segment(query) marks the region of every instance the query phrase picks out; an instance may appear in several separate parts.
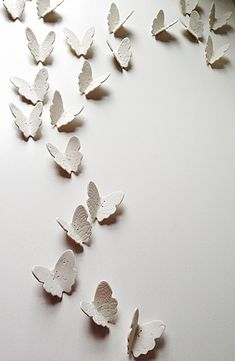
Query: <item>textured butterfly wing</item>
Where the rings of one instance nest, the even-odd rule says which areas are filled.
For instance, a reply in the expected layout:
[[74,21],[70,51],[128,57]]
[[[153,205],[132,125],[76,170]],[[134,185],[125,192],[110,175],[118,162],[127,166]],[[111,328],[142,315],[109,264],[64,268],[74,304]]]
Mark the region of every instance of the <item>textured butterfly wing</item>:
[[115,53],[115,56],[117,60],[121,67],[125,68],[128,67],[131,57],[132,53],[131,52],[131,44],[130,40],[127,37],[122,40],[120,45],[117,51],[117,53]]
[[53,50],[53,45],[55,41],[56,37],[55,33],[56,32],[52,31],[48,33],[46,37],[43,41],[40,48],[40,61],[43,63],[51,54]]
[[108,29],[110,33],[112,33],[119,27],[120,21],[120,16],[119,11],[116,4],[114,3],[112,3],[109,11],[107,19],[108,23]]
[[41,119],[40,117],[42,113],[42,104],[38,103],[34,108],[31,113],[29,117],[30,118],[25,117],[21,110],[13,104],[10,104],[10,107],[11,111],[15,118],[15,123],[16,125],[23,134],[26,139],[30,137],[35,137],[38,130],[41,124]]
[[69,234],[68,234],[71,238],[75,240],[75,242],[84,244],[89,245],[91,241],[91,229],[92,229],[91,225],[88,221],[88,215],[86,209],[81,205],[76,208],[76,209],[74,213],[72,221],[72,225],[73,233],[69,232]]
[[35,35],[31,29],[30,28],[26,28],[25,32],[27,40],[28,40],[28,47],[30,51],[34,58],[35,58],[36,62],[40,62],[40,47],[37,40]]
[[13,85],[17,88],[19,94],[23,97],[30,101],[31,103],[36,104],[38,100],[37,94],[35,92],[34,87],[29,84],[24,80],[20,78],[16,77],[11,77],[10,80]]
[[66,292],[67,293],[71,292],[71,291],[76,279],[77,271],[75,265],[75,259],[73,251],[69,250],[66,250],[61,256],[57,262],[55,267],[53,271],[54,275],[54,277],[60,285],[62,292]]
[[68,44],[78,57],[82,55],[81,52],[81,44],[79,40],[75,34],[70,29],[66,28],[64,30],[64,34],[66,38],[66,40]]
[[92,81],[91,83],[87,88],[84,93],[86,94],[84,95],[87,95],[92,92],[100,86],[109,78],[110,74],[111,73],[106,73],[98,77],[93,80]]
[[89,49],[92,46],[93,42],[93,38],[95,33],[95,29],[96,28],[92,27],[88,29],[84,36],[82,40],[81,49],[81,55],[82,55],[86,56]]
[[155,18],[154,18],[152,26],[152,35],[156,36],[158,34],[163,31],[164,27],[164,11],[162,10],[160,10]]
[[49,85],[47,81],[48,79],[48,72],[46,68],[41,68],[43,69],[40,69],[36,76],[34,83],[34,88],[37,95],[38,101],[44,102],[44,98],[49,88]]
[[92,70],[89,62],[88,61],[84,61],[84,63],[82,67],[81,73],[80,73],[78,78],[79,80],[79,89],[81,93],[86,93],[86,92],[88,88],[92,82]]
[[52,125],[56,125],[59,119],[60,119],[64,112],[63,101],[60,93],[58,92],[60,91],[55,91],[54,94],[52,102],[52,104],[50,107],[50,113],[51,123]]
[[231,18],[232,14],[232,12],[228,12],[224,13],[221,17],[217,18],[216,19],[215,8],[215,3],[213,2],[211,6],[211,8],[209,14],[209,24],[210,30],[216,31],[217,30],[226,25],[228,20]]
[[29,135],[33,137],[33,139],[36,135],[42,123],[41,117],[43,109],[43,106],[41,102],[38,102],[34,107],[29,117],[28,121]]
[[82,159],[82,154],[79,152],[80,148],[80,143],[79,139],[75,136],[72,136],[74,137],[71,137],[67,145],[65,152],[65,154],[69,168],[70,168],[70,172],[77,172],[77,171]]
[[24,11],[25,5],[25,0],[3,0],[3,4],[7,11],[10,15],[13,20],[20,19]]
[[115,213],[118,205],[120,205],[124,197],[124,196],[123,192],[115,192],[101,199],[101,206],[98,208],[96,217],[99,222],[101,222],[105,219],[109,218],[111,215]]
[[130,329],[128,334],[127,343],[127,351],[129,355],[132,353],[133,348],[134,344],[137,334],[138,325],[139,315],[139,311],[137,307],[134,312],[134,313],[131,324]]
[[39,18],[43,17],[56,10],[56,8],[65,0],[37,0],[37,9]]
[[229,49],[230,45],[229,43],[225,44],[217,49],[215,51],[213,45],[212,39],[209,35],[207,42],[205,50],[206,58],[208,64],[212,65],[221,58],[222,58],[228,49]]
[[193,10],[197,7],[198,1],[199,0],[180,0],[180,4],[181,10],[183,14],[184,15],[188,15],[186,14],[190,15]]
[[190,32],[197,40],[201,38],[203,34],[203,23],[200,19],[200,17],[199,13],[195,10],[193,10],[190,17],[189,24],[189,29],[188,29]]
[[93,221],[96,219],[98,210],[101,205],[101,201],[99,193],[97,188],[95,184],[91,181],[88,185],[88,197],[87,204],[91,219]]
[[59,283],[57,281],[54,277],[53,272],[49,270],[44,267],[38,266],[34,266],[32,270],[32,272],[34,276],[39,282],[43,284],[43,287],[47,293],[49,293],[54,296],[61,298],[63,293]]

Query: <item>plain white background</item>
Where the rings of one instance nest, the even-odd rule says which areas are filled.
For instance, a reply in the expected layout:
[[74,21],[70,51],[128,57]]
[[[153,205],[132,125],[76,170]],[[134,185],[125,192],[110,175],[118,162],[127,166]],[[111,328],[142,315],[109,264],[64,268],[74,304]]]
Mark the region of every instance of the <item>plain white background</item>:
[[[58,22],[46,23],[37,18],[35,1],[27,1],[23,22],[10,22],[2,6],[0,13],[1,51],[1,119],[0,123],[1,185],[0,205],[1,215],[1,259],[0,266],[1,282],[0,325],[1,342],[0,359],[6,361],[126,361],[126,338],[134,307],[139,306],[141,322],[162,318],[168,327],[158,351],[152,352],[141,360],[184,361],[235,361],[235,285],[234,281],[235,229],[235,121],[234,117],[235,65],[234,28],[230,28],[226,35],[212,35],[217,47],[230,40],[231,46],[223,68],[213,70],[205,65],[204,42],[196,45],[183,35],[180,22],[171,29],[169,42],[157,41],[150,34],[152,21],[158,10],[163,6],[168,22],[180,16],[178,2],[171,0],[119,0],[118,5],[123,16],[135,8],[135,13],[128,21],[126,30],[132,42],[133,50],[131,71],[121,73],[116,67],[105,41],[108,36],[106,17],[111,2],[105,0],[66,0],[58,9]],[[43,114],[42,134],[39,141],[24,141],[15,126],[8,105],[12,101],[28,114],[32,108],[21,100],[9,82],[10,76],[20,76],[31,83],[38,69],[29,52],[24,32],[26,26],[30,26],[41,41],[51,29],[57,36],[51,64],[48,65],[50,89]],[[114,223],[109,225],[94,225],[92,246],[79,253],[55,221],[58,216],[70,221],[75,207],[86,202],[86,188],[89,180],[94,180],[103,194],[118,190],[125,191],[125,198],[121,212]],[[69,27],[80,36],[93,24],[96,31],[91,63],[96,76],[110,70],[111,74],[102,91],[100,100],[87,100],[79,94],[77,78],[83,62],[72,54],[65,42],[62,28]],[[70,296],[64,295],[62,302],[57,303],[45,296],[41,285],[32,277],[31,268],[35,263],[52,268],[59,256],[67,247],[75,250],[79,273],[75,292]],[[109,335],[93,326],[79,308],[80,299],[90,300],[100,280],[106,280],[110,283],[119,302],[119,319],[116,325],[111,327]],[[80,138],[84,157],[81,175],[70,178],[62,177],[44,145],[50,141],[62,150],[71,135],[76,135]],[[48,112],[53,93],[56,89],[60,90],[67,107],[83,102],[85,107],[77,127],[70,133],[63,133],[51,128]],[[207,19],[210,2],[201,0],[200,5],[205,25],[205,38],[208,32]],[[225,9],[234,9],[232,1],[216,1],[220,13]],[[120,39],[113,38],[113,44],[118,46]],[[229,25],[234,24],[234,13]]]

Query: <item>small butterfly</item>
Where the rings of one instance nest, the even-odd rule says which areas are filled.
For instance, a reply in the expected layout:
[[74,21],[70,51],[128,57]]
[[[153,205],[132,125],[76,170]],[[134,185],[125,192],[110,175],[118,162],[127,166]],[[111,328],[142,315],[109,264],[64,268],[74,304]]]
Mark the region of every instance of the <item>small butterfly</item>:
[[56,8],[65,0],[36,0],[37,6],[38,17],[41,18],[43,18],[52,12],[56,10]]
[[49,88],[49,85],[47,81],[48,79],[48,73],[46,69],[47,68],[43,68],[38,71],[38,72],[35,78],[33,85],[31,85],[22,79],[17,77],[14,77],[10,78],[11,83],[17,88],[19,94],[28,100],[32,103],[35,104],[38,102],[43,102],[46,94]]
[[58,166],[59,166],[64,170],[65,170],[70,176],[73,171],[73,173],[77,173],[81,162],[83,157],[81,153],[79,152],[80,148],[80,143],[79,139],[75,136],[71,137],[66,147],[65,153],[60,152],[53,144],[49,143],[46,145],[49,152],[54,159]]
[[82,41],[80,42],[76,35],[69,29],[67,28],[64,29],[64,34],[66,38],[67,42],[71,48],[77,56],[78,57],[82,56],[86,57],[88,51],[92,45],[93,43],[93,38],[95,33],[95,29],[96,28],[92,27],[87,30],[87,31],[83,37]]
[[221,58],[222,58],[231,45],[228,43],[222,46],[215,50],[214,49],[213,42],[211,36],[208,36],[207,43],[206,42],[205,52],[207,64],[212,65]]
[[114,3],[112,3],[109,11],[107,19],[108,23],[108,28],[110,33],[114,33],[115,34],[125,23],[130,17],[133,14],[134,10],[127,16],[121,20],[120,17],[119,11],[117,5]]
[[102,75],[95,79],[93,79],[92,74],[92,70],[90,64],[87,60],[85,60],[78,78],[79,80],[79,89],[81,93],[87,95],[93,91],[97,88],[109,78],[110,74],[111,73],[106,73]]
[[184,16],[185,15],[190,15],[195,8],[197,7],[199,0],[180,0],[180,4],[181,10]]
[[125,37],[121,42],[117,50],[115,51],[112,46],[108,40],[106,41],[116,60],[122,69],[123,68],[127,68],[129,64],[132,55],[131,48],[131,43],[129,39],[129,38]]
[[26,139],[30,137],[34,138],[35,139],[37,133],[42,123],[41,116],[43,110],[43,106],[41,102],[38,102],[34,107],[32,111],[29,116],[30,117],[25,117],[25,116],[17,106],[12,103],[10,105],[10,109],[12,113],[15,118],[15,123],[16,125],[23,134]]
[[71,224],[70,224],[62,219],[61,218],[57,218],[58,223],[68,235],[71,239],[75,241],[76,244],[82,245],[84,244],[89,245],[91,241],[92,232],[91,231],[92,228],[90,222],[88,222],[88,215],[86,209],[81,205],[76,208],[76,209],[73,216]]
[[155,340],[161,337],[166,327],[162,321],[158,320],[152,321],[139,325],[139,310],[135,309],[131,324],[130,330],[129,331],[127,345],[128,343],[128,355],[132,354],[136,358],[143,354],[147,354],[150,350],[154,349],[156,344]]
[[199,13],[195,10],[193,10],[190,16],[189,23],[189,25],[187,25],[181,20],[182,25],[183,25],[190,34],[191,34],[198,42],[201,37],[202,39],[203,34],[203,30],[204,28],[203,23],[200,19],[200,17]]
[[215,4],[213,1],[211,7],[209,14],[209,24],[210,30],[216,31],[226,25],[228,21],[231,17],[232,16],[232,12],[228,12],[224,13],[221,17],[217,18],[216,17],[215,8]]
[[28,42],[28,47],[32,55],[37,63],[42,62],[40,63],[44,63],[47,58],[49,57],[53,50],[53,45],[55,41],[56,35],[54,31],[49,32],[45,39],[43,41],[41,45],[40,46],[35,35],[31,29],[27,27],[25,31]]
[[124,193],[119,191],[117,192],[112,193],[104,197],[101,197],[95,184],[91,181],[88,185],[88,197],[87,204],[91,218],[92,222],[96,219],[100,222],[101,222],[105,219],[109,218],[110,216],[116,212],[117,206],[119,206],[122,202],[124,197]]
[[66,111],[64,110],[63,101],[61,95],[59,91],[55,91],[53,97],[52,104],[50,107],[50,112],[51,124],[59,129],[64,126],[73,121],[75,117],[79,115],[82,111],[84,109],[84,105],[80,104],[79,106],[78,104],[77,110]]
[[19,19],[21,18],[25,8],[25,0],[3,0],[3,4],[7,11],[10,15],[13,20]]
[[75,259],[74,254],[72,250],[66,250],[60,257],[55,266],[51,271],[44,267],[40,266],[35,266],[32,268],[32,272],[35,278],[41,283],[43,283],[43,287],[45,291],[53,296],[56,296],[62,299],[63,293],[70,293],[75,282],[77,274],[77,270],[75,264]]
[[164,11],[162,10],[160,10],[156,16],[153,21],[151,33],[152,33],[152,35],[156,36],[164,31],[165,31],[172,26],[178,22],[178,19],[174,20],[174,21],[167,25],[165,25],[165,18]]
[[110,286],[106,281],[101,281],[98,286],[95,293],[94,299],[91,303],[83,301],[79,304],[81,309],[87,316],[92,318],[92,319],[96,324],[107,328],[109,323],[115,323],[117,315],[117,309],[118,301],[112,297],[112,290]]

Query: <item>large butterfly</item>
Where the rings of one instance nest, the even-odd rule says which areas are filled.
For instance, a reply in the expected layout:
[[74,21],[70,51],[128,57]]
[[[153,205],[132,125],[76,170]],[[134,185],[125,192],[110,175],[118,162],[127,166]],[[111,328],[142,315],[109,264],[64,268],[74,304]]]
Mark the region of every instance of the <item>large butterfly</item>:
[[88,51],[92,45],[95,32],[95,28],[93,27],[92,27],[87,30],[87,31],[83,37],[81,42],[78,38],[70,29],[66,28],[65,27],[64,32],[67,42],[71,48],[78,57],[82,56],[86,57]]
[[32,55],[37,63],[42,62],[40,63],[44,63],[47,58],[49,57],[53,50],[53,45],[55,41],[56,35],[54,31],[49,32],[46,37],[43,41],[42,44],[39,44],[35,35],[31,29],[27,27],[25,31],[28,42],[28,47]]
[[10,15],[13,20],[20,19],[24,11],[25,5],[25,0],[3,0],[3,4],[7,11]]

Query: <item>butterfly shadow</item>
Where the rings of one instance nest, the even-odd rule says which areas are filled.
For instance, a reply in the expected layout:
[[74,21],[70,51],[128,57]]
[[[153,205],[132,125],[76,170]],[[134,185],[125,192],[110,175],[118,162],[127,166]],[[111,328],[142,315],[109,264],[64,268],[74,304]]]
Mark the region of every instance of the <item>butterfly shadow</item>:
[[115,213],[108,218],[103,220],[103,221],[100,222],[99,221],[100,225],[105,225],[109,226],[114,224],[118,222],[120,217],[123,215],[124,211],[124,206],[120,205],[117,209]]
[[223,57],[219,59],[211,65],[212,70],[213,69],[221,70],[223,69],[227,66],[231,64],[230,60],[226,57]]
[[51,12],[45,16],[44,15],[43,21],[46,23],[54,24],[59,23],[62,21],[62,16],[57,13],[58,12],[52,11],[54,12]]
[[155,36],[154,37],[156,41],[159,41],[165,43],[169,43],[178,42],[178,39],[171,33],[167,31],[163,31]]
[[130,39],[133,39],[134,37],[134,33],[125,27],[123,26],[122,26],[115,32],[114,37],[121,39],[127,37]]
[[108,97],[110,93],[108,90],[101,86],[99,86],[99,87],[93,90],[93,91],[86,95],[86,98],[92,100],[99,101],[106,97]]
[[135,360],[142,361],[146,361],[155,360],[157,357],[158,352],[165,347],[166,342],[164,336],[162,336],[156,343],[154,349],[150,351],[146,354],[145,355],[141,355],[137,358],[135,358]]
[[72,121],[65,125],[61,126],[58,130],[61,134],[62,132],[67,133],[71,133],[75,131],[78,128],[82,127],[84,124],[84,122],[80,116],[79,119],[77,115]]
[[85,251],[84,250],[83,246],[77,243],[68,236],[67,233],[66,233],[64,237],[65,242],[66,242],[69,247],[69,249],[71,249],[75,252],[73,253],[79,254],[81,254]]
[[192,43],[199,44],[200,42],[204,42],[204,38],[203,37],[198,40],[186,29],[185,29],[181,31],[183,32],[182,33],[184,37]]
[[24,11],[20,18],[14,19],[13,19],[5,7],[4,6],[1,10],[3,15],[5,18],[6,19],[13,22],[17,21],[17,20],[23,23],[25,22],[25,15]]
[[109,328],[98,325],[90,318],[89,321],[89,330],[90,332],[95,338],[100,339],[104,339],[109,333]]
[[234,28],[230,25],[228,24],[226,24],[220,28],[216,30],[214,30],[214,33],[217,35],[225,35],[229,32],[234,32]]

